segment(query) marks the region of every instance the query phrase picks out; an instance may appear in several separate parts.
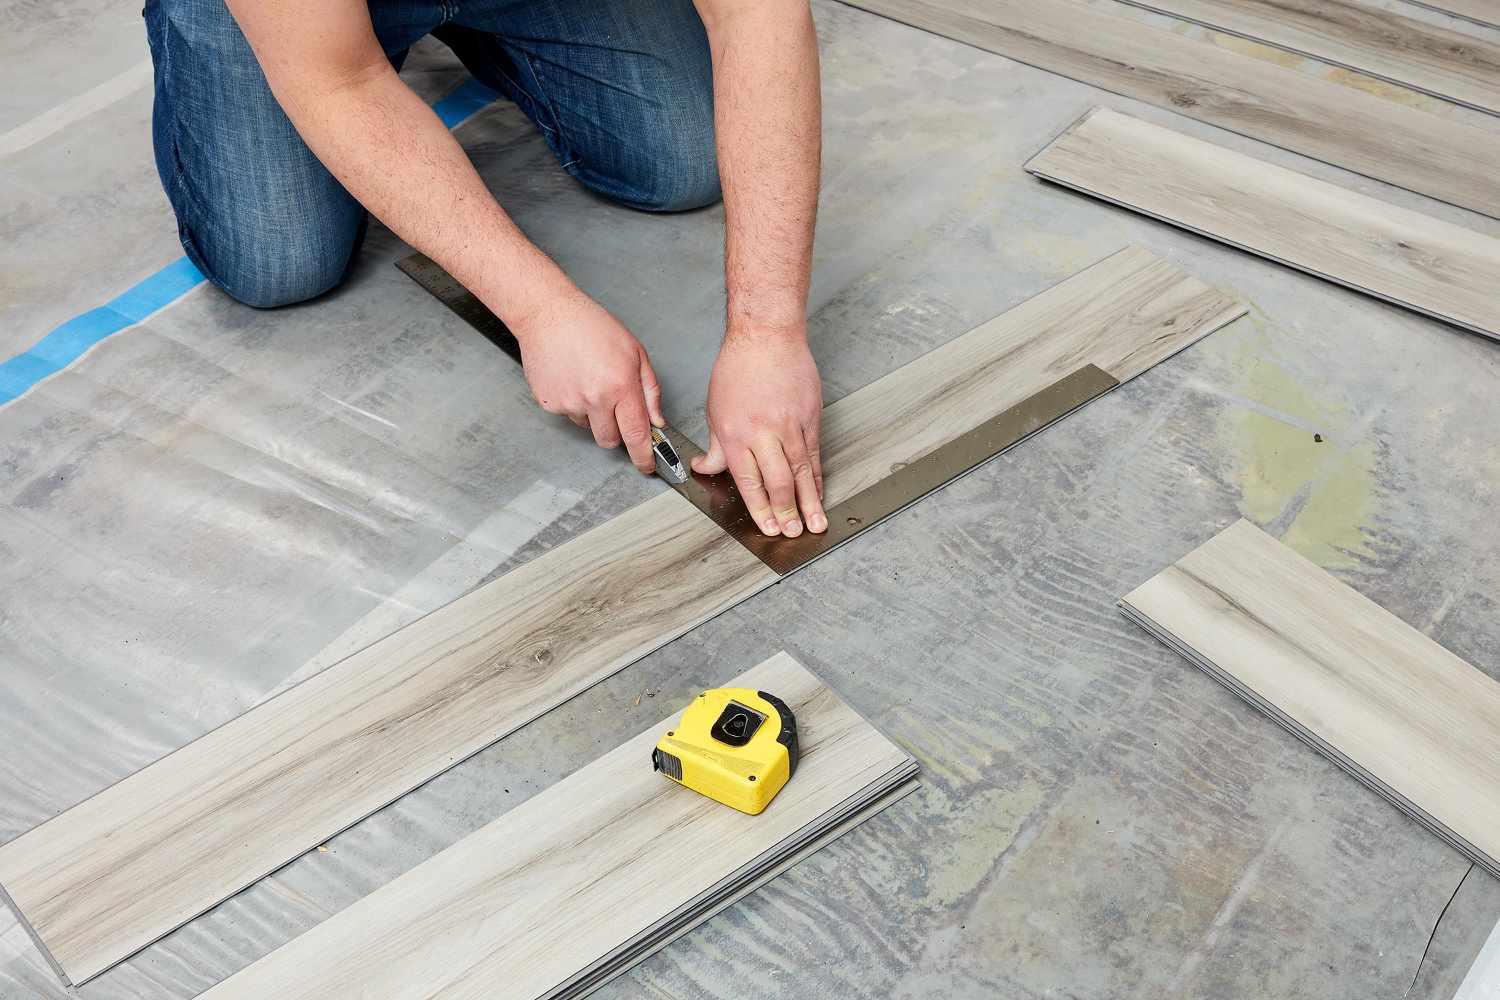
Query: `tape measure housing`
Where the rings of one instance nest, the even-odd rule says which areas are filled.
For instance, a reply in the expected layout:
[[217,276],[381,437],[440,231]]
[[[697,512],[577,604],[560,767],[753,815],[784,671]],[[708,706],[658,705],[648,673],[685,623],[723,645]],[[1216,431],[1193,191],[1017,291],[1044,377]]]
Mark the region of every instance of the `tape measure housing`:
[[795,716],[787,705],[773,694],[744,688],[722,688],[703,692],[688,706],[679,724],[659,741],[652,755],[653,767],[667,777],[735,809],[753,815],[761,813],[796,771],[798,745]]

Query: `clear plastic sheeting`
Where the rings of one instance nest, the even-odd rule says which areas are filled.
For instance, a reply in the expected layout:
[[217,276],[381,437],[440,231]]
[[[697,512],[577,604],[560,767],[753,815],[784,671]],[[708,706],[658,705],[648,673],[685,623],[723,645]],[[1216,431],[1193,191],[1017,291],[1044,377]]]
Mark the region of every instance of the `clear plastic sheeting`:
[[[1093,103],[1160,121],[1172,116],[821,0],[826,153],[809,331],[831,401],[1134,241],[1255,303],[1254,314],[423,786],[83,987],[83,1000],[187,1000],[634,734],[691,697],[785,647],[924,764],[924,790],[667,949],[600,996],[782,997],[1376,995],[1406,983],[1465,865],[1384,803],[1292,744],[1115,615],[1113,599],[1240,514],[1253,517],[1476,665],[1494,661],[1500,633],[1493,511],[1500,454],[1493,344],[1034,181],[1020,165]],[[201,286],[0,410],[0,841],[15,836],[414,617],[663,489],[570,424],[539,413],[516,366],[390,265],[408,249],[376,225],[348,286],[312,304],[259,313]],[[649,346],[673,424],[703,442],[703,395],[722,329],[722,210],[650,216],[600,202],[565,175],[524,116],[501,104],[462,124],[456,134],[517,222]],[[150,160],[148,92],[135,92],[0,163],[0,360],[178,258],[175,227]],[[0,1000],[62,1000],[67,995],[13,916],[0,907]],[[53,88],[66,40],[16,12],[0,19],[19,46],[0,90]],[[443,47],[424,42],[402,72],[431,101],[464,78]],[[1366,183],[1179,118],[1172,125],[1342,183]],[[1379,195],[1490,233],[1499,225],[1394,190]],[[67,81],[65,100],[121,72],[113,63]],[[113,43],[143,59],[145,41],[132,17]]]

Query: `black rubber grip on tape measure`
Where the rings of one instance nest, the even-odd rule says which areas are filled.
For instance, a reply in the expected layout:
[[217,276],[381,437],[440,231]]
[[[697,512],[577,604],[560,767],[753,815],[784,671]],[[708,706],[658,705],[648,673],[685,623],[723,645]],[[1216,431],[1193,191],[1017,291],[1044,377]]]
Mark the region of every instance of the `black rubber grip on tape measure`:
[[764,691],[757,691],[758,697],[771,704],[776,711],[781,722],[781,728],[776,740],[787,748],[789,759],[789,770],[788,779],[795,774],[798,765],[799,747],[796,722],[794,714],[784,701]]

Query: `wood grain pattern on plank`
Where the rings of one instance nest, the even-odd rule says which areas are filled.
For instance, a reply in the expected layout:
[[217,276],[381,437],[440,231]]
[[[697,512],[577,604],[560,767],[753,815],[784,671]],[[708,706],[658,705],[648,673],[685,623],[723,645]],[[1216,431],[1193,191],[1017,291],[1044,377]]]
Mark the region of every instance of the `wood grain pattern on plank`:
[[1491,27],[1500,27],[1500,0],[1408,0],[1416,5]]
[[204,994],[205,1000],[255,999],[320,1000],[335,996],[529,1000],[552,995],[580,972],[698,901],[714,886],[742,872],[775,865],[782,845],[912,761],[790,657],[781,653],[730,683],[773,692],[788,702],[798,720],[804,750],[796,776],[758,818],[740,814],[664,779],[649,766],[651,748],[677,717],[657,724]]
[[1095,108],[1029,162],[1025,168],[1043,178],[1486,335],[1500,339],[1500,245],[1499,240],[1111,110]]
[[1500,45],[1462,33],[1438,27],[1354,0],[1121,0],[1132,5],[1275,46],[1490,113],[1500,113]]
[[1248,56],[1105,12],[1080,0],[940,0],[844,0],[856,6],[1060,75],[1131,97],[1417,192],[1500,218],[1500,185],[1495,184],[1493,164],[1500,162],[1500,131],[1474,127]]
[[[777,579],[767,567],[675,493],[664,493],[390,635],[1,847],[0,882],[69,980],[83,982],[447,768]],[[1129,247],[915,362],[924,377],[887,376],[829,406],[824,419],[825,490],[832,504],[1037,391],[1090,360],[1123,381],[1244,313],[1243,305],[1138,248]],[[904,413],[939,415],[912,428],[901,421]]]
[[674,493],[665,493],[416,621],[0,848],[0,881],[72,982],[81,982],[578,692],[774,581],[774,574]]
[[[953,439],[958,432],[988,420],[1087,363],[1095,365],[1123,383],[1246,312],[1244,304],[1189,276],[1140,247],[1129,247],[825,408],[822,425],[826,504],[835,505],[886,476],[893,461],[912,462]],[[901,440],[906,454],[895,459],[890,445]]]
[[1500,684],[1251,524],[1240,520],[1123,598],[1122,609],[1148,629],[1494,873],[1500,869]]

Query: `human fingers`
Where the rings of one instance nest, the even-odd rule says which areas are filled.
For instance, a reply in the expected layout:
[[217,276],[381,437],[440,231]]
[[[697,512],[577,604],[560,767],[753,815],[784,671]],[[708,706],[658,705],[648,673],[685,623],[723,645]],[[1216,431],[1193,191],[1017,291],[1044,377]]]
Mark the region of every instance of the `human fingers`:
[[664,426],[665,422],[661,408],[661,386],[644,348],[640,349],[640,377],[647,411],[651,423],[658,427]]
[[633,463],[642,473],[651,474],[655,466],[646,400],[641,395],[630,393],[616,405],[614,415],[617,428]]
[[781,533],[780,521],[772,512],[770,500],[754,453],[748,449],[738,449],[733,452],[727,452],[728,468],[733,477],[742,499],[754,521],[767,536],[775,536]]
[[752,450],[772,512],[777,520],[780,532],[787,537],[797,537],[802,533],[803,525],[798,509],[795,479],[781,440],[775,437],[766,437]]
[[796,505],[808,530],[819,534],[827,529],[827,519],[822,506],[819,485],[815,477],[813,463],[806,446],[805,438],[801,430],[798,429],[782,441],[782,447],[789,465],[794,484]]
[[621,444],[621,438],[612,407],[603,406],[590,409],[588,417],[589,425],[597,444],[602,448],[611,449]]

